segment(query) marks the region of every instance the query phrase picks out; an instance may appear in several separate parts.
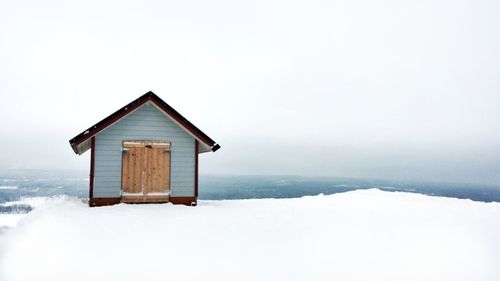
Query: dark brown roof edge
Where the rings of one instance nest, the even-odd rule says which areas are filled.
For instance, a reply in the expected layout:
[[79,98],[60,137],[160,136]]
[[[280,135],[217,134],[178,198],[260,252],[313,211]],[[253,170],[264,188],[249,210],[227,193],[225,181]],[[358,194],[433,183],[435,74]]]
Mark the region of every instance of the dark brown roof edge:
[[183,127],[201,141],[210,147],[214,152],[220,148],[220,145],[219,145],[179,113],[151,91],[150,91],[135,100],[121,108],[109,116],[89,128],[73,138],[69,141],[72,148],[76,154],[79,154],[77,149],[78,145],[82,143],[106,128],[120,119],[149,101],[154,103],[166,113],[179,123]]

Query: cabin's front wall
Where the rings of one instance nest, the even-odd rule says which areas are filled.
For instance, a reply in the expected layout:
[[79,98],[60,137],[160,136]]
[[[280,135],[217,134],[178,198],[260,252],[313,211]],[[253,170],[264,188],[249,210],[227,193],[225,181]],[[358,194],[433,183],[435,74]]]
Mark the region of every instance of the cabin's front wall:
[[95,136],[94,172],[93,195],[94,198],[119,198],[121,193],[122,153],[121,149],[123,140],[148,140],[171,141],[171,162],[170,197],[195,197],[195,139],[189,134],[160,111],[151,103],[146,103],[141,107],[106,129]]

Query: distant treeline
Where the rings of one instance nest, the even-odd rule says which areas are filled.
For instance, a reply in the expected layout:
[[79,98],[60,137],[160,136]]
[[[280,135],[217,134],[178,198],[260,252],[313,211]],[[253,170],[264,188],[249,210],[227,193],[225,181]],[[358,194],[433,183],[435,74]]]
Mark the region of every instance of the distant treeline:
[[12,205],[4,206],[0,205],[0,213],[17,214],[23,214],[32,211],[32,207],[30,205],[24,204],[16,204]]

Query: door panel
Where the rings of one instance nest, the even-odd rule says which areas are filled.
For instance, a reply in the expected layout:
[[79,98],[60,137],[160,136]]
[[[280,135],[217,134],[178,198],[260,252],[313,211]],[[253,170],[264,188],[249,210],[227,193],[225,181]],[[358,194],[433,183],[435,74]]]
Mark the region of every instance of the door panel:
[[124,147],[122,158],[122,191],[129,193],[138,193],[142,192],[142,173],[143,163],[142,165],[143,157],[143,150],[139,147]]
[[170,152],[165,150],[164,148],[147,148],[148,168],[147,167],[148,174],[145,187],[146,187],[148,193],[156,193],[160,192],[164,193],[169,190],[169,177]]

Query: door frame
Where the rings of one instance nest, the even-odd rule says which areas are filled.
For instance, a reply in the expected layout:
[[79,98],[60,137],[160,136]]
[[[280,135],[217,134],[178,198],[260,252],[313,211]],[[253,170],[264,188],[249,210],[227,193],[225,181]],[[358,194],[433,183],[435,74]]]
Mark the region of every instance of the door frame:
[[[127,203],[157,203],[168,202],[170,201],[171,187],[171,174],[172,166],[171,168],[172,158],[171,150],[172,146],[171,141],[161,140],[152,140],[148,139],[134,140],[122,140],[121,147],[122,154],[121,157],[120,189],[120,202]],[[165,146],[165,153],[169,152],[168,167],[168,190],[167,195],[153,195],[152,197],[144,193],[144,187],[142,184],[142,196],[138,196],[133,199],[133,195],[129,196],[125,201],[123,195],[123,174],[124,170],[123,159],[123,154],[129,150],[123,146],[127,143],[136,144],[139,146],[153,146],[157,145],[160,146]],[[144,177],[140,180],[143,181]]]

